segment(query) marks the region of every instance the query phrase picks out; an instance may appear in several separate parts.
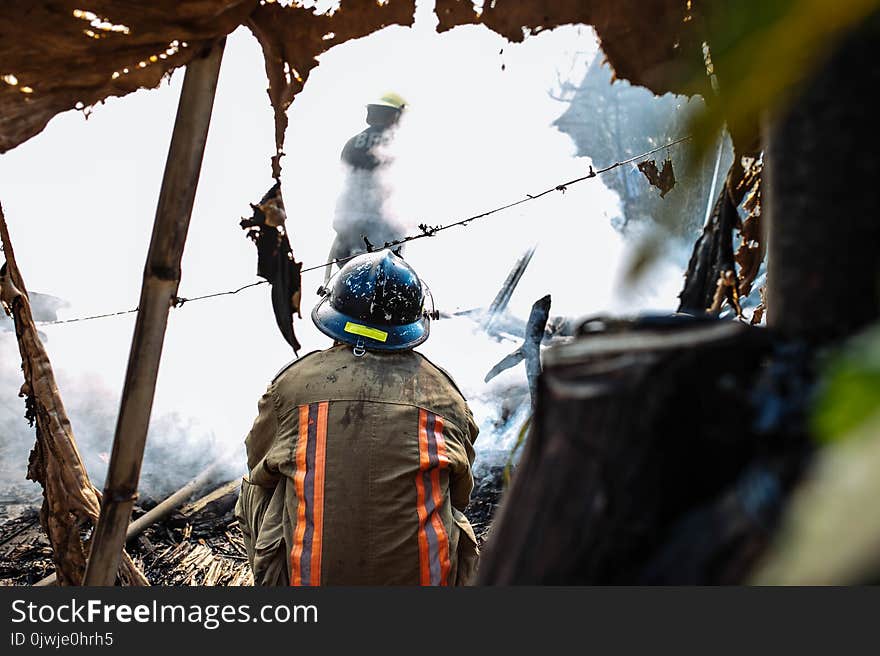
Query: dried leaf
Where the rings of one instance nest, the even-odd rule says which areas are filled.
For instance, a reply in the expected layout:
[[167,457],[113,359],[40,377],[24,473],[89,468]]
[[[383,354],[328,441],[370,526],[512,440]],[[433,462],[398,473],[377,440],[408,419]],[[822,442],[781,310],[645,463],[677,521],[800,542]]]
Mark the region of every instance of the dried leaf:
[[257,204],[251,204],[254,213],[250,219],[241,219],[240,226],[247,231],[247,236],[255,242],[258,254],[257,275],[268,281],[272,288],[271,296],[273,309],[279,329],[286,340],[297,353],[300,347],[293,326],[293,313],[297,314],[301,317],[300,309],[301,291],[301,263],[295,261],[288,237],[285,223],[287,218],[279,182],[275,183]]
[[748,167],[742,180],[739,184],[740,188],[746,190],[743,206],[748,213],[747,217],[742,223],[739,229],[741,241],[734,257],[736,263],[739,267],[739,280],[740,292],[744,297],[750,294],[754,281],[758,274],[765,256],[766,248],[761,221],[762,162],[758,159]]
[[664,198],[667,193],[675,186],[676,182],[672,161],[668,157],[664,162],[661,170],[658,170],[655,160],[647,160],[640,162],[637,166],[640,171],[644,174],[650,184],[660,190],[660,197]]
[[[35,4],[26,0],[7,0],[0,15],[0,59],[4,64],[4,82],[0,83],[0,153],[12,148],[41,131],[54,114],[74,108],[85,111],[110,96],[122,96],[140,88],[154,87],[174,69],[187,63],[217,39],[231,33],[239,24],[247,24],[263,46],[270,97],[275,113],[276,152],[272,159],[273,178],[279,179],[287,119],[285,112],[317,63],[316,57],[333,46],[392,25],[413,25],[415,0],[343,0],[337,10],[318,15],[312,7],[243,0],[156,0],[148,4],[106,0],[91,0],[86,10],[71,10],[67,0],[48,0]],[[480,23],[515,42],[559,25],[576,24],[594,25],[617,77],[645,86],[656,93],[681,92],[702,66],[699,46],[704,37],[693,19],[691,4],[675,0],[631,0],[598,0],[588,3],[575,0],[487,3],[478,16],[470,0],[438,0],[435,8],[441,33],[457,25]]]
[[117,0],[90,0],[80,9],[72,10],[78,5],[64,0],[51,0],[35,3],[29,0],[5,0],[0,11],[0,76],[13,76],[7,81],[0,77],[0,154],[41,132],[53,115],[75,108],[85,110],[111,96],[122,96],[142,88],[155,88],[172,69],[185,65],[217,39],[231,32],[248,18],[259,0],[153,0],[148,3],[124,2]]
[[766,312],[766,286],[760,288],[759,293],[760,293],[761,301],[754,311],[749,325],[760,325]]
[[[0,235],[6,262],[0,270],[0,296],[14,319],[24,375],[27,413],[36,423],[36,444],[28,462],[28,478],[41,484],[45,494],[40,518],[52,546],[58,582],[62,585],[79,585],[83,578],[88,550],[81,537],[81,528],[96,526],[100,510],[100,494],[91,483],[76,444],[71,425],[62,402],[47,353],[41,342],[34,323],[24,282],[17,267],[4,216],[0,207]],[[148,585],[146,579],[124,551],[118,575],[125,584]]]
[[470,0],[436,0],[435,11],[439,19],[438,32],[442,33],[458,25],[481,24],[514,42],[521,42],[527,37],[562,25],[579,24],[594,26],[608,61],[614,69],[616,77],[645,87],[658,94],[669,92],[682,93],[698,71],[703,70],[701,44],[704,38],[692,14],[691,3],[680,0],[613,0],[584,2],[580,0],[501,2],[485,2],[479,14]]
[[710,313],[720,313],[725,301],[735,310],[737,317],[742,317],[742,309],[740,303],[740,297],[738,285],[738,279],[733,270],[721,271],[717,281],[715,294],[711,305],[706,311]]

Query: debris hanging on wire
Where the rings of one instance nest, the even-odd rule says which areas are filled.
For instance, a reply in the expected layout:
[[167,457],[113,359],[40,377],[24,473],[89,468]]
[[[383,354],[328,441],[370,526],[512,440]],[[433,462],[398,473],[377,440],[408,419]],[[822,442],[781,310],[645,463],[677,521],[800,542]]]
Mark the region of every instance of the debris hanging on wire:
[[287,218],[280,187],[280,181],[277,181],[257,204],[251,204],[253,214],[251,218],[241,220],[240,226],[247,231],[247,237],[255,242],[258,254],[257,275],[270,283],[272,289],[271,296],[273,310],[277,324],[283,336],[297,354],[301,346],[294,333],[293,314],[295,313],[301,318],[300,306],[301,296],[301,272],[302,264],[295,261],[289,241],[285,225]]
[[652,159],[641,162],[637,166],[639,170],[644,174],[651,186],[656,187],[660,192],[660,197],[664,198],[667,193],[672,190],[676,183],[672,160],[668,158],[663,162],[662,168],[658,170],[656,161]]

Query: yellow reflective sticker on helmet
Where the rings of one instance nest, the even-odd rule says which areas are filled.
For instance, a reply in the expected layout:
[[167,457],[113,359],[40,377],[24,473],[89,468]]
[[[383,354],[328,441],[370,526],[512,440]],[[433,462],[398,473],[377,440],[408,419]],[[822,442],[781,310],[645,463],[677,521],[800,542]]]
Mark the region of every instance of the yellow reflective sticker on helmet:
[[344,331],[373,339],[382,342],[386,342],[389,333],[380,330],[359,324],[347,322],[344,328]]

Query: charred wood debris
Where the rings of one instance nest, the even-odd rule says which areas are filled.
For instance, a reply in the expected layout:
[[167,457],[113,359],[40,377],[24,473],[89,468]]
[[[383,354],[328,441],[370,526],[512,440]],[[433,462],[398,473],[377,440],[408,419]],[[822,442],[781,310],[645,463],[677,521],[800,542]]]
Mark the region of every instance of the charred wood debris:
[[[232,512],[238,494],[238,480],[218,486],[208,494],[193,501],[174,511],[164,520],[147,528],[139,535],[128,540],[127,551],[151,585],[246,585],[252,582],[243,543]],[[0,585],[36,585],[53,573],[52,550],[41,528],[37,510],[29,510],[0,526]],[[158,503],[154,500],[145,498],[135,509],[132,519],[136,520]]]
[[[127,541],[127,552],[151,585],[183,586],[202,585],[219,585],[224,586],[253,585],[244,544],[233,512],[239,491],[239,480],[223,482],[213,478],[194,498]],[[7,491],[0,500],[4,506],[15,504],[22,508],[16,515],[0,523],[0,585],[32,585],[54,583],[50,578],[54,572],[53,552],[45,533],[41,527],[37,500],[21,496],[21,491]],[[478,480],[467,513],[480,543],[487,538],[490,523],[502,491],[502,471],[499,466],[485,471]],[[135,508],[132,518],[133,524],[159,505],[160,500],[145,498]]]

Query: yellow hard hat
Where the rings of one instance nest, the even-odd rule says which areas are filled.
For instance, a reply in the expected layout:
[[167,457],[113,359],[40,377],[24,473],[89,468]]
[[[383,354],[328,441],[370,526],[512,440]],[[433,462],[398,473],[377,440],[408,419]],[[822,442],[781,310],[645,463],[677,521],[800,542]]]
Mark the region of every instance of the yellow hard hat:
[[369,104],[374,105],[389,107],[402,111],[406,104],[406,102],[404,98],[398,94],[393,92],[389,92],[382,95],[378,100]]

